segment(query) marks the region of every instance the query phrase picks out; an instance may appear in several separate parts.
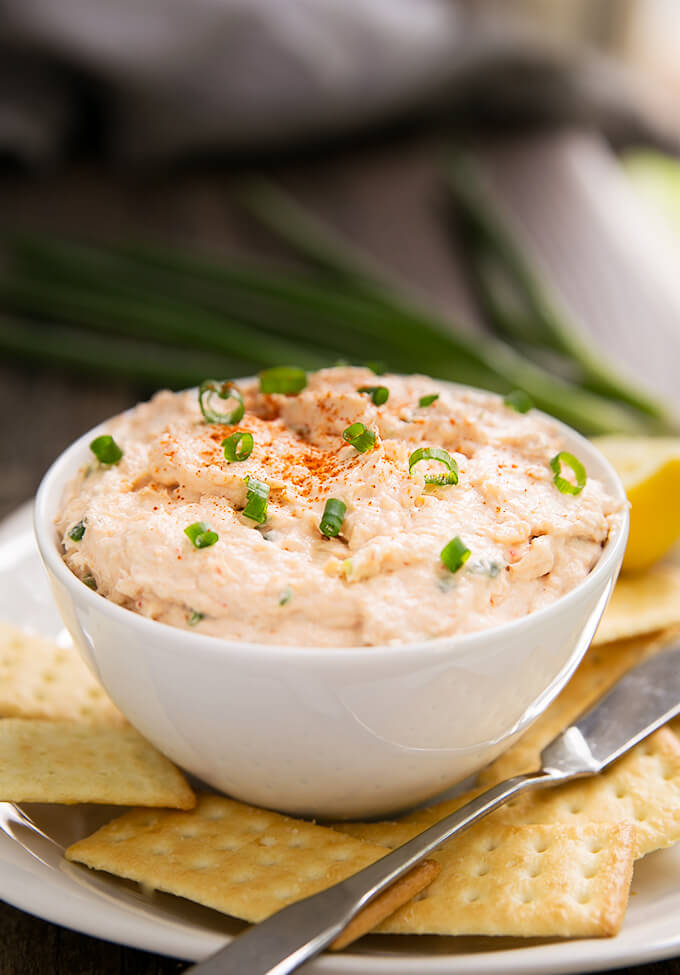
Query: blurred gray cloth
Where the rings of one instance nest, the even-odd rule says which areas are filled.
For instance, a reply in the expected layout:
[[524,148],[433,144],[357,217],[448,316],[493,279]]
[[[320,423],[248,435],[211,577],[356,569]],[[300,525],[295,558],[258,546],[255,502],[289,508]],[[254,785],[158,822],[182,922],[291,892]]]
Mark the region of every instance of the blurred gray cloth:
[[366,129],[382,123],[430,115],[441,121],[477,115],[501,120],[534,116],[572,121],[582,118],[605,129],[657,132],[638,96],[616,68],[595,59],[543,46],[536,37],[485,16],[484,8],[462,0],[55,0],[0,0],[0,150],[28,163],[50,162],[64,152],[85,105],[95,104],[104,117],[105,149],[120,160],[142,163],[212,151],[276,150]]

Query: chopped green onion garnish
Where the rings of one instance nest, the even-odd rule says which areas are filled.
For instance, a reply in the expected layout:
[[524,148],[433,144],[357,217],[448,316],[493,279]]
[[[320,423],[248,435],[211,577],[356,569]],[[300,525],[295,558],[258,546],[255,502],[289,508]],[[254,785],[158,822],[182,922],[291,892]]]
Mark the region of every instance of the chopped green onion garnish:
[[193,609],[187,618],[187,622],[189,626],[195,626],[204,618],[204,614],[194,610]]
[[409,473],[412,473],[413,467],[420,462],[424,460],[434,460],[443,464],[448,468],[448,473],[440,475],[425,475],[425,483],[428,484],[444,486],[447,485],[454,485],[458,483],[458,468],[455,459],[451,457],[445,449],[434,447],[432,448],[419,448],[410,455],[409,460]]
[[322,518],[319,527],[321,533],[328,537],[334,537],[338,535],[342,526],[346,511],[346,504],[339,499],[331,498],[326,502]]
[[[585,467],[573,454],[563,451],[554,456],[550,462],[550,466],[554,473],[554,482],[560,493],[575,495],[580,494],[586,484],[587,476]],[[572,469],[576,482],[575,484],[561,476],[562,462]]]
[[421,407],[426,407],[430,405],[436,401],[439,397],[439,392],[434,394],[430,394],[423,396],[419,399],[418,406]]
[[279,605],[282,606],[286,604],[291,601],[293,595],[291,587],[289,585],[279,594]]
[[345,441],[353,446],[358,452],[365,452],[371,449],[375,446],[376,438],[376,434],[366,428],[364,424],[360,422],[356,422],[347,427],[343,432],[342,437]]
[[533,402],[527,393],[522,390],[515,390],[505,395],[503,402],[507,406],[522,414],[527,413],[534,406]]
[[85,533],[86,529],[84,522],[82,520],[74,526],[68,533],[69,538],[75,542],[80,541],[83,537]]
[[267,394],[275,393],[288,395],[297,394],[307,386],[307,376],[305,370],[295,367],[281,366],[272,368],[262,371],[259,375],[261,392]]
[[211,527],[210,525],[204,522],[197,522],[185,527],[184,532],[193,544],[195,548],[199,549],[211,546],[217,542],[219,536]]
[[111,435],[101,435],[94,439],[90,444],[90,449],[94,454],[100,463],[108,465],[113,465],[118,463],[123,456],[123,452]]
[[369,369],[376,375],[383,375],[387,370],[386,364],[381,361],[372,360],[374,361],[368,361],[364,363],[365,367]]
[[467,571],[474,574],[485,575],[492,579],[497,577],[500,574],[502,566],[500,562],[493,560],[483,559],[479,559],[469,564]]
[[366,393],[370,394],[374,404],[378,406],[383,405],[389,399],[389,391],[387,387],[383,386],[363,386],[358,389],[358,393]]
[[448,569],[453,573],[458,571],[470,557],[471,553],[459,536],[455,536],[442,550],[440,554],[441,560]]
[[249,432],[243,431],[237,431],[222,441],[225,459],[230,462],[240,462],[246,460],[250,455],[253,449],[254,443],[253,437]]
[[[233,382],[222,380],[206,379],[200,385],[198,395],[200,408],[206,423],[213,423],[231,425],[238,423],[243,417],[245,409],[241,392]],[[225,401],[232,400],[236,401],[236,405],[229,413],[221,413],[214,410],[213,403],[215,395]]]
[[269,485],[249,476],[245,478],[247,489],[247,502],[245,507],[242,512],[244,516],[260,524],[264,523],[267,518],[267,501],[270,489]]
[[82,582],[87,586],[94,591],[97,591],[98,587],[95,578],[91,574],[87,574],[82,578]]

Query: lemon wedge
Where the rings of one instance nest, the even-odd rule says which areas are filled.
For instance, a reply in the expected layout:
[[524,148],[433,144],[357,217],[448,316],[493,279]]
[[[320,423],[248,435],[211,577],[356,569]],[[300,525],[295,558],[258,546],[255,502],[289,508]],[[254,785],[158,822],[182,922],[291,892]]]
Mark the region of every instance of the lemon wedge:
[[620,476],[630,503],[630,532],[623,564],[625,570],[638,570],[646,568],[663,556],[680,537],[680,439],[613,436],[593,438],[594,443],[610,462]]

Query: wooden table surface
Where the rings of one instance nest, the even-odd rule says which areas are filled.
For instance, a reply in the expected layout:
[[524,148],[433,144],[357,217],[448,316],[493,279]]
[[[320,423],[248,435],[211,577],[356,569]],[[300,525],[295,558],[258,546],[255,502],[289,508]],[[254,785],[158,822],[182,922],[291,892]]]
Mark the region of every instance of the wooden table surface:
[[[305,200],[330,217],[346,233],[427,294],[430,300],[470,323],[476,319],[445,238],[433,215],[439,147],[435,139],[352,149],[312,160],[289,162],[273,170]],[[196,242],[223,252],[262,252],[266,242],[235,210],[229,199],[231,185],[243,174],[224,165],[125,177],[82,162],[56,173],[28,176],[11,173],[0,174],[0,211],[6,226],[39,228],[97,235],[159,234]],[[0,518],[31,496],[50,461],[80,433],[139,399],[140,391],[123,383],[0,362]],[[0,975],[30,975],[34,973],[120,975],[157,975],[182,971],[186,963],[98,940],[55,926],[0,902]],[[680,958],[625,970],[630,975],[680,975]]]

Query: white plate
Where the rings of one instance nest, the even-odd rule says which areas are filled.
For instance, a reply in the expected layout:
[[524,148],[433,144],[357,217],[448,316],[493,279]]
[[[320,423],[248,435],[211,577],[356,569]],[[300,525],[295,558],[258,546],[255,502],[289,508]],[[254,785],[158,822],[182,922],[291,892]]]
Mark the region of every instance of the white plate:
[[[23,809],[43,831],[44,837],[12,820],[13,807],[0,803],[0,898],[28,912],[79,931],[138,948],[190,960],[199,960],[213,953],[244,926],[238,922],[170,895],[144,893],[134,884],[97,874],[62,860],[63,847],[111,818],[112,810],[89,806],[27,806]],[[366,937],[359,945],[339,955],[327,954],[306,966],[305,971],[328,975],[474,975],[581,972],[642,963],[680,954],[680,847],[649,856],[636,867],[631,900],[622,932],[614,939],[562,941],[528,941],[506,938]],[[33,543],[30,506],[23,507],[0,526],[0,617],[61,641],[68,640],[53,605],[46,578]]]

